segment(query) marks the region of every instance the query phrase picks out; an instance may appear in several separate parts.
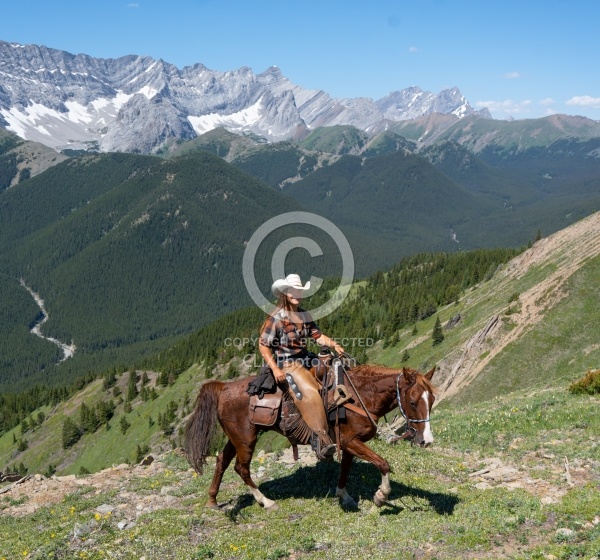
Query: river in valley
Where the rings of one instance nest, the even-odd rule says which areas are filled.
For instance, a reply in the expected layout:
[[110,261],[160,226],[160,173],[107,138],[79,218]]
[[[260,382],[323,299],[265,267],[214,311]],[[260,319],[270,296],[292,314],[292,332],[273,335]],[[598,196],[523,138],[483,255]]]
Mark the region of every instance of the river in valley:
[[33,334],[58,346],[62,351],[63,355],[60,362],[62,362],[73,356],[76,350],[75,343],[67,344],[54,338],[45,336],[41,331],[42,325],[48,321],[48,314],[46,310],[44,301],[39,294],[33,291],[30,287],[26,285],[22,278],[19,283],[28,291],[35,301],[39,308],[42,314],[42,318],[38,320],[30,331]]

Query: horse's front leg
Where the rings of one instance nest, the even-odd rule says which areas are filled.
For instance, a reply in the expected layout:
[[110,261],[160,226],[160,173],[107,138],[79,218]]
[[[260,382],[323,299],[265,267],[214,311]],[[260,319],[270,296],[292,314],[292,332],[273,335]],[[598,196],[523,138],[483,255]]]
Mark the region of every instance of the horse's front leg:
[[[372,451],[366,444],[358,440],[353,440],[345,447],[342,459],[342,468],[339,482],[336,491],[336,495],[342,498],[344,505],[346,502],[346,498],[350,498],[345,489],[348,473],[353,456],[355,456],[372,464],[381,472],[382,478],[382,482],[372,499],[377,507],[381,507],[387,500],[391,492],[391,486],[389,477],[390,467],[386,460]],[[347,467],[345,463],[347,460]]]
[[346,489],[347,478],[352,464],[353,455],[345,449],[342,454],[340,476],[336,490],[336,496],[342,500],[342,506],[349,508],[356,509],[358,506],[356,502],[348,493]]

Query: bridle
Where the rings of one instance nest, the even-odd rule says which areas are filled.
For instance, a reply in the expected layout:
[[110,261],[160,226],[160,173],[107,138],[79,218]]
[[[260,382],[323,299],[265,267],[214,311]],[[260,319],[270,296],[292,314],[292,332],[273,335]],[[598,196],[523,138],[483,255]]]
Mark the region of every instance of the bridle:
[[404,375],[402,373],[397,376],[396,381],[396,396],[399,409],[403,417],[406,421],[406,427],[405,432],[398,438],[404,440],[409,438],[413,444],[417,431],[410,423],[423,423],[430,422],[430,418],[429,416],[425,419],[419,419],[409,418],[405,412],[402,403],[401,395],[399,385],[399,378]]

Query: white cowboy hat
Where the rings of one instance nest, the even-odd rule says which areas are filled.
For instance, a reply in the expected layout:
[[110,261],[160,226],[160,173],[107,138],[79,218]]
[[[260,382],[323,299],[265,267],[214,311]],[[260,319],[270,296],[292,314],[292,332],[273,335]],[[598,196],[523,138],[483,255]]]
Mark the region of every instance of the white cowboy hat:
[[279,279],[274,282],[272,286],[272,291],[275,296],[279,297],[281,294],[286,293],[291,289],[304,291],[310,289],[310,280],[303,286],[299,275],[295,274],[290,274],[284,279]]

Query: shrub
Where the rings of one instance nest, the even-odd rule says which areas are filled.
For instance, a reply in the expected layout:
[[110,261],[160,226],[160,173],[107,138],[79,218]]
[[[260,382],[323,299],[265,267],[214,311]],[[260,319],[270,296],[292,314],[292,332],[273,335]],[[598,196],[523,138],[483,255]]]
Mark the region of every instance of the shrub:
[[581,379],[572,383],[569,388],[569,392],[576,394],[600,394],[600,369],[589,370],[586,375]]

